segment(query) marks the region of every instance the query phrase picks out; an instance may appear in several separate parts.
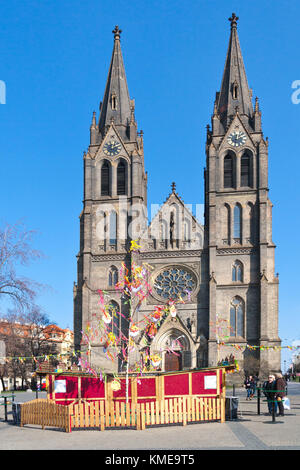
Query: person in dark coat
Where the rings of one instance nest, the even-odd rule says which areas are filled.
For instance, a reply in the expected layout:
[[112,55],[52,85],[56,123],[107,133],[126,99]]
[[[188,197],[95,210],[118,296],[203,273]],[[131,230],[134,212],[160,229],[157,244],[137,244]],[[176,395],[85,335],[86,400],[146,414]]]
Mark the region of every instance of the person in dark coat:
[[279,410],[279,414],[280,416],[284,416],[284,408],[282,400],[286,395],[286,383],[281,373],[277,373],[275,377],[276,377],[275,392],[275,398],[277,402]]
[[251,400],[251,399],[253,396],[253,389],[254,383],[253,378],[254,377],[250,376],[245,378],[244,384],[247,394],[246,400]]
[[277,410],[277,402],[275,399],[275,390],[276,383],[275,376],[273,375],[269,375],[268,380],[264,382],[263,387],[263,392],[266,398],[267,398],[267,402],[269,414],[273,414],[273,404],[274,406],[274,411],[276,414]]

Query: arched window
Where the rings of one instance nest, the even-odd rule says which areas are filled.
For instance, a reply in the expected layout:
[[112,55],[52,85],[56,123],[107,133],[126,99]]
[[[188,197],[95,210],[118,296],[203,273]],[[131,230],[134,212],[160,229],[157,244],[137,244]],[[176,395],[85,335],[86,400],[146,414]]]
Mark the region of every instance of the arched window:
[[108,325],[108,332],[112,332],[116,337],[116,338],[120,336],[120,314],[119,307],[118,303],[112,300],[111,300],[109,305],[108,308],[108,312],[110,315],[112,319],[110,323]]
[[101,169],[101,196],[109,196],[110,194],[110,164],[106,161],[103,162]]
[[231,232],[231,210],[230,206],[226,203],[225,203],[224,207],[225,209],[225,213],[224,211],[226,224],[224,226],[224,241],[226,244],[230,244]]
[[241,177],[240,179],[241,183],[241,187],[252,187],[251,161],[252,156],[251,156],[249,152],[246,151],[242,156],[241,161]]
[[236,260],[233,265],[232,268],[232,281],[235,282],[243,282],[243,266],[241,262],[237,260]]
[[116,110],[117,108],[117,98],[116,94],[113,93],[111,96],[111,104],[112,110]]
[[117,215],[115,211],[113,209],[110,213],[109,220],[110,221],[109,226],[109,240],[110,245],[116,245],[117,243]]
[[255,208],[253,204],[252,203],[248,203],[249,217],[249,238],[251,243],[255,243],[256,238],[256,234],[255,215]]
[[244,327],[245,323],[245,310],[244,303],[242,299],[238,297],[236,297],[231,301],[230,312],[230,330],[231,328],[230,336],[235,336],[244,337],[245,335]]
[[121,160],[118,165],[117,170],[117,195],[126,195],[126,164]]
[[234,186],[234,174],[233,155],[229,154],[225,156],[224,161],[224,188],[233,188]]
[[240,205],[238,203],[234,208],[234,215],[233,238],[236,239],[241,239],[242,231],[242,209]]
[[112,266],[109,271],[109,286],[115,286],[117,284],[118,280],[118,271],[116,267],[114,266]]
[[232,95],[234,100],[237,100],[238,98],[238,83],[235,81],[232,86]]

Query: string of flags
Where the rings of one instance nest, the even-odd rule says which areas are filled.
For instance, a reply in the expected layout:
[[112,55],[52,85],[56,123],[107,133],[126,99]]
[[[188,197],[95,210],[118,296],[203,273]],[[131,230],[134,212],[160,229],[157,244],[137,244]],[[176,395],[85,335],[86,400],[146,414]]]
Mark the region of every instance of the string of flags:
[[[0,362],[8,362],[13,360],[22,363],[29,361],[48,362],[51,358],[55,358],[59,360],[65,358],[72,358],[76,357],[78,360],[81,359],[80,355],[82,353],[79,349],[78,352],[74,352],[51,354],[44,354],[36,356],[0,356]],[[229,343],[224,342],[220,342],[219,345],[222,346],[228,346],[240,351],[247,349],[253,350],[258,349],[262,351],[265,350],[271,350],[278,351],[284,349],[288,349],[294,351],[300,349],[300,345],[292,346],[288,345],[282,346],[259,346],[251,345],[247,344],[242,346],[240,345]],[[176,350],[172,352],[176,355]],[[169,352],[173,350],[168,349]]]

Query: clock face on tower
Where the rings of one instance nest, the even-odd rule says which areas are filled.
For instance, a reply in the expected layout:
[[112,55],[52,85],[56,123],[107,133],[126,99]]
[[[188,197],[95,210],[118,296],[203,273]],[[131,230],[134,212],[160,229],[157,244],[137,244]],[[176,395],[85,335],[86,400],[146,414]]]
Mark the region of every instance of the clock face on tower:
[[103,148],[103,152],[108,156],[115,156],[119,154],[122,148],[120,143],[116,140],[113,140],[113,139],[107,142],[106,142]]
[[237,147],[241,146],[245,144],[247,138],[245,133],[241,131],[234,131],[228,136],[227,141],[231,146]]

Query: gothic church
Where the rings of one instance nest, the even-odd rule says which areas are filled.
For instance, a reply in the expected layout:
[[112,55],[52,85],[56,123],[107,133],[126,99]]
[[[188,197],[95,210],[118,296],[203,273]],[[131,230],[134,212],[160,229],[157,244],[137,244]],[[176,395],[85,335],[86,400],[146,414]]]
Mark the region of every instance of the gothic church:
[[[120,44],[121,30],[117,27],[113,30],[114,40],[113,51],[99,117],[94,112],[90,129],[90,144],[84,156],[84,186],[83,209],[80,215],[80,248],[77,257],[77,282],[74,286],[74,317],[75,349],[80,350],[81,337],[87,323],[100,316],[98,289],[108,292],[113,305],[121,312],[119,329],[124,329],[123,319],[128,313],[120,293],[114,288],[121,265],[131,263],[133,257],[138,264],[147,263],[151,268],[152,293],[143,303],[138,314],[142,317],[153,311],[154,306],[164,303],[166,299],[180,294],[185,301],[178,306],[176,321],[168,317],[161,326],[151,345],[152,353],[159,352],[162,356],[161,369],[167,371],[213,366],[221,359],[233,353],[246,372],[255,363],[259,374],[280,370],[280,340],[278,336],[278,278],[275,274],[274,258],[275,246],[272,240],[272,204],[268,196],[268,140],[263,136],[258,98],[252,103],[252,92],[249,88],[237,31],[237,17],[233,13],[230,19],[230,38],[220,90],[216,94],[210,123],[207,127],[205,181],[205,202],[204,225],[200,224],[178,194],[174,183],[169,195],[151,222],[141,210],[137,219],[138,238],[141,248],[135,253],[129,251],[129,242],[136,237],[128,234],[128,224],[134,220],[136,208],[147,206],[147,176],[144,163],[143,132],[138,130],[135,118],[135,103],[130,98]],[[110,361],[103,353],[103,344],[94,340],[89,358],[94,367],[107,371],[119,371],[122,364]],[[176,354],[169,354],[169,348],[176,338],[181,338]],[[218,326],[223,322],[230,328],[223,341]]]

